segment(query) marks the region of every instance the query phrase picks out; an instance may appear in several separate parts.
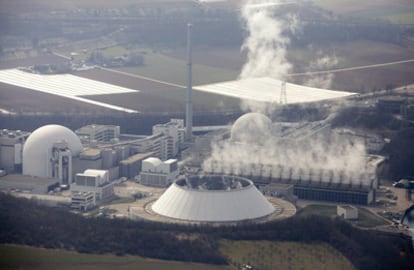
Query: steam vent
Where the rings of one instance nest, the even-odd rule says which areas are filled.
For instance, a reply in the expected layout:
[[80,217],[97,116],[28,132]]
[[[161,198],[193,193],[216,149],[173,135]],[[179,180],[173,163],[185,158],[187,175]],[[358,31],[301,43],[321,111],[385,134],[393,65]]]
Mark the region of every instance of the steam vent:
[[257,189],[249,179],[232,176],[225,176],[207,175],[205,176],[191,176],[187,178],[182,178],[173,183],[157,201],[152,206],[152,210],[157,214],[171,218],[190,221],[215,222],[229,222],[255,219],[267,216],[273,213],[275,210],[273,206]]

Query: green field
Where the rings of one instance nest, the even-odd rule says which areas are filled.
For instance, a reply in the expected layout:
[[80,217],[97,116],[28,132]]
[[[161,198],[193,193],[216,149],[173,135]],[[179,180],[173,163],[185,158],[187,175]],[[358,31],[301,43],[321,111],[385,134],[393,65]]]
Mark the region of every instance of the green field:
[[160,4],[167,3],[174,3],[191,2],[191,0],[119,0],[115,1],[111,0],[67,0],[61,1],[39,0],[20,0],[16,1],[0,1],[0,9],[5,12],[14,13],[30,13],[34,11],[44,10],[48,11],[49,10],[53,11],[58,9],[59,10],[74,10],[84,8],[118,8],[141,3],[156,3]]
[[336,206],[330,205],[318,205],[314,204],[316,205],[309,205],[298,211],[298,215],[301,216],[305,217],[313,215],[318,215],[332,217],[336,216]]
[[230,266],[221,266],[180,262],[149,259],[136,256],[126,256],[83,254],[68,251],[37,248],[14,245],[0,245],[0,269],[57,269],[61,270],[70,269],[84,270],[95,269],[103,270],[115,268],[119,270],[139,269],[198,270],[223,270],[238,269],[237,267],[247,263],[259,269],[337,269],[350,270],[354,269],[351,263],[340,253],[327,244],[307,244],[291,242],[249,241],[230,241],[224,240],[220,242],[220,251],[228,257],[231,264]]
[[320,270],[325,269],[341,269],[345,270],[350,269],[355,269],[351,263],[339,252],[326,244],[307,244],[292,242],[251,241],[222,241],[220,251],[229,258],[232,265],[239,267],[244,264],[248,264],[254,267],[254,269],[272,270],[279,269],[292,269],[311,270],[316,269]]
[[[369,228],[390,224],[386,220],[378,216],[363,208],[359,207],[358,210],[358,220],[352,221],[355,225],[362,227]],[[336,217],[336,206],[332,205],[309,205],[298,211],[298,215],[301,216],[319,215],[331,217]]]
[[358,220],[354,222],[359,226],[362,227],[370,228],[389,224],[386,220],[379,216],[375,215],[369,211],[363,208],[359,208],[358,216],[359,216]]
[[[176,84],[185,85],[186,81],[186,58],[181,59],[173,58],[158,52],[147,52],[144,56],[144,66],[140,67],[126,67],[117,69],[125,72],[142,75],[148,77]],[[193,81],[194,85],[198,85],[223,81],[236,79],[238,75],[237,71],[222,68],[207,66],[208,65],[193,64]]]
[[53,270],[57,269],[62,270],[70,269],[83,270],[102,270],[111,269],[124,270],[141,269],[156,270],[160,269],[173,270],[218,270],[235,269],[228,266],[220,266],[180,262],[149,259],[136,256],[95,255],[91,254],[81,254],[74,252],[55,250],[51,250],[13,245],[3,245],[0,245],[0,269],[4,270],[9,269],[48,269]]

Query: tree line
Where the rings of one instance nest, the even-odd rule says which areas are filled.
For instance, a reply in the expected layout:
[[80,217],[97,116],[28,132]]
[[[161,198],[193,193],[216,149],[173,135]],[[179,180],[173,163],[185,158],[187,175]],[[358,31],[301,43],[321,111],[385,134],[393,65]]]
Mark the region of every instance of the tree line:
[[258,224],[247,221],[242,224],[223,226],[165,224],[145,221],[113,220],[101,218],[88,218],[69,213],[64,209],[51,208],[39,205],[33,200],[23,199],[0,193],[0,243],[10,243],[21,244],[39,247],[73,250],[84,253],[111,253],[119,255],[129,254],[161,259],[198,262],[214,264],[226,264],[228,259],[218,252],[219,239],[242,240],[256,240],[291,241],[309,243],[327,243],[345,255],[357,269],[411,269],[414,256],[411,238],[402,234],[383,233],[371,230],[361,230],[340,219],[334,219],[320,216],[300,217],[295,217],[281,221]]

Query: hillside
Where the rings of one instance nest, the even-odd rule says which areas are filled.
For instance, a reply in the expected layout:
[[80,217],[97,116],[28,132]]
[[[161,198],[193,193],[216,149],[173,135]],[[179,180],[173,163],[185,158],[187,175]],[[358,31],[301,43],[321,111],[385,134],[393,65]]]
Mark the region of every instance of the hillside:
[[326,244],[341,253],[358,269],[411,269],[414,254],[411,240],[403,235],[381,233],[377,231],[359,230],[341,219],[333,219],[320,216],[296,217],[281,221],[262,224],[240,224],[236,226],[215,227],[205,226],[188,226],[147,222],[134,222],[127,220],[111,220],[99,218],[85,218],[81,216],[69,213],[65,210],[50,208],[38,205],[32,200],[20,199],[4,194],[0,194],[0,243],[10,243],[55,249],[64,249],[83,253],[127,255],[136,255],[149,258],[223,265],[238,261],[232,254],[220,251],[221,240],[238,241],[262,241],[303,243],[309,245]]

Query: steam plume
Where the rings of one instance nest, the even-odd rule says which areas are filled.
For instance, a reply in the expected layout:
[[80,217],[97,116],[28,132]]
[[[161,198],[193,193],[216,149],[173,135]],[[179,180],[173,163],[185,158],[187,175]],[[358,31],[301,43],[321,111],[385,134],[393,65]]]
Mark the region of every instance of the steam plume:
[[[292,134],[282,136],[267,132],[259,137],[257,128],[240,131],[245,133],[238,137],[243,139],[235,141],[229,140],[216,142],[212,144],[211,156],[205,160],[202,166],[204,171],[215,173],[233,174],[290,179],[299,179],[326,182],[336,182],[360,184],[361,179],[370,180],[370,176],[360,176],[367,172],[366,151],[364,143],[355,139],[345,138],[330,130],[329,119],[320,122],[304,124],[305,128],[292,131]],[[242,10],[242,15],[248,35],[241,49],[247,51],[247,61],[241,71],[240,78],[269,76],[283,81],[292,66],[287,59],[287,50],[290,40],[286,34],[289,32],[294,33],[300,30],[300,24],[295,15],[276,16],[276,11],[283,2],[279,0],[273,1],[262,1],[246,0]],[[316,60],[310,64],[310,69],[325,69],[337,64],[336,57],[325,56],[319,51]],[[254,103],[246,101],[242,103],[242,109],[265,113],[272,109],[262,103]],[[329,87],[333,78],[332,74],[324,77],[315,77],[308,81],[308,84],[321,87]],[[308,136],[301,133],[302,132],[314,132]]]
[[290,40],[286,35],[287,31],[291,31],[297,28],[298,22],[295,16],[290,15],[285,17],[275,17],[275,11],[285,3],[279,0],[267,1],[246,0],[241,10],[241,16],[245,23],[245,27],[248,35],[243,44],[241,49],[247,52],[247,61],[243,67],[239,76],[241,79],[251,77],[261,77],[266,76],[279,79],[283,79],[291,68],[291,64],[286,59],[287,50]]
[[266,141],[262,141],[258,144],[250,143],[257,139],[257,134],[253,133],[249,135],[244,134],[243,138],[249,138],[246,140],[235,142],[231,140],[212,145],[212,155],[204,162],[203,167],[205,171],[217,173],[250,175],[264,177],[280,177],[286,179],[301,179],[326,182],[336,182],[360,184],[361,179],[368,179],[369,177],[361,175],[367,172],[365,154],[366,154],[364,142],[344,138],[333,132],[322,135],[314,136],[300,140],[281,139],[276,136],[272,136],[269,133]]
[[[310,63],[309,70],[313,71],[322,70],[328,70],[332,68],[338,64],[338,60],[336,55],[331,56],[323,53],[322,51],[318,51],[317,56],[318,58]],[[332,83],[335,75],[331,73],[324,74],[314,75],[310,77],[305,81],[305,85],[313,87],[328,89],[331,88]]]

